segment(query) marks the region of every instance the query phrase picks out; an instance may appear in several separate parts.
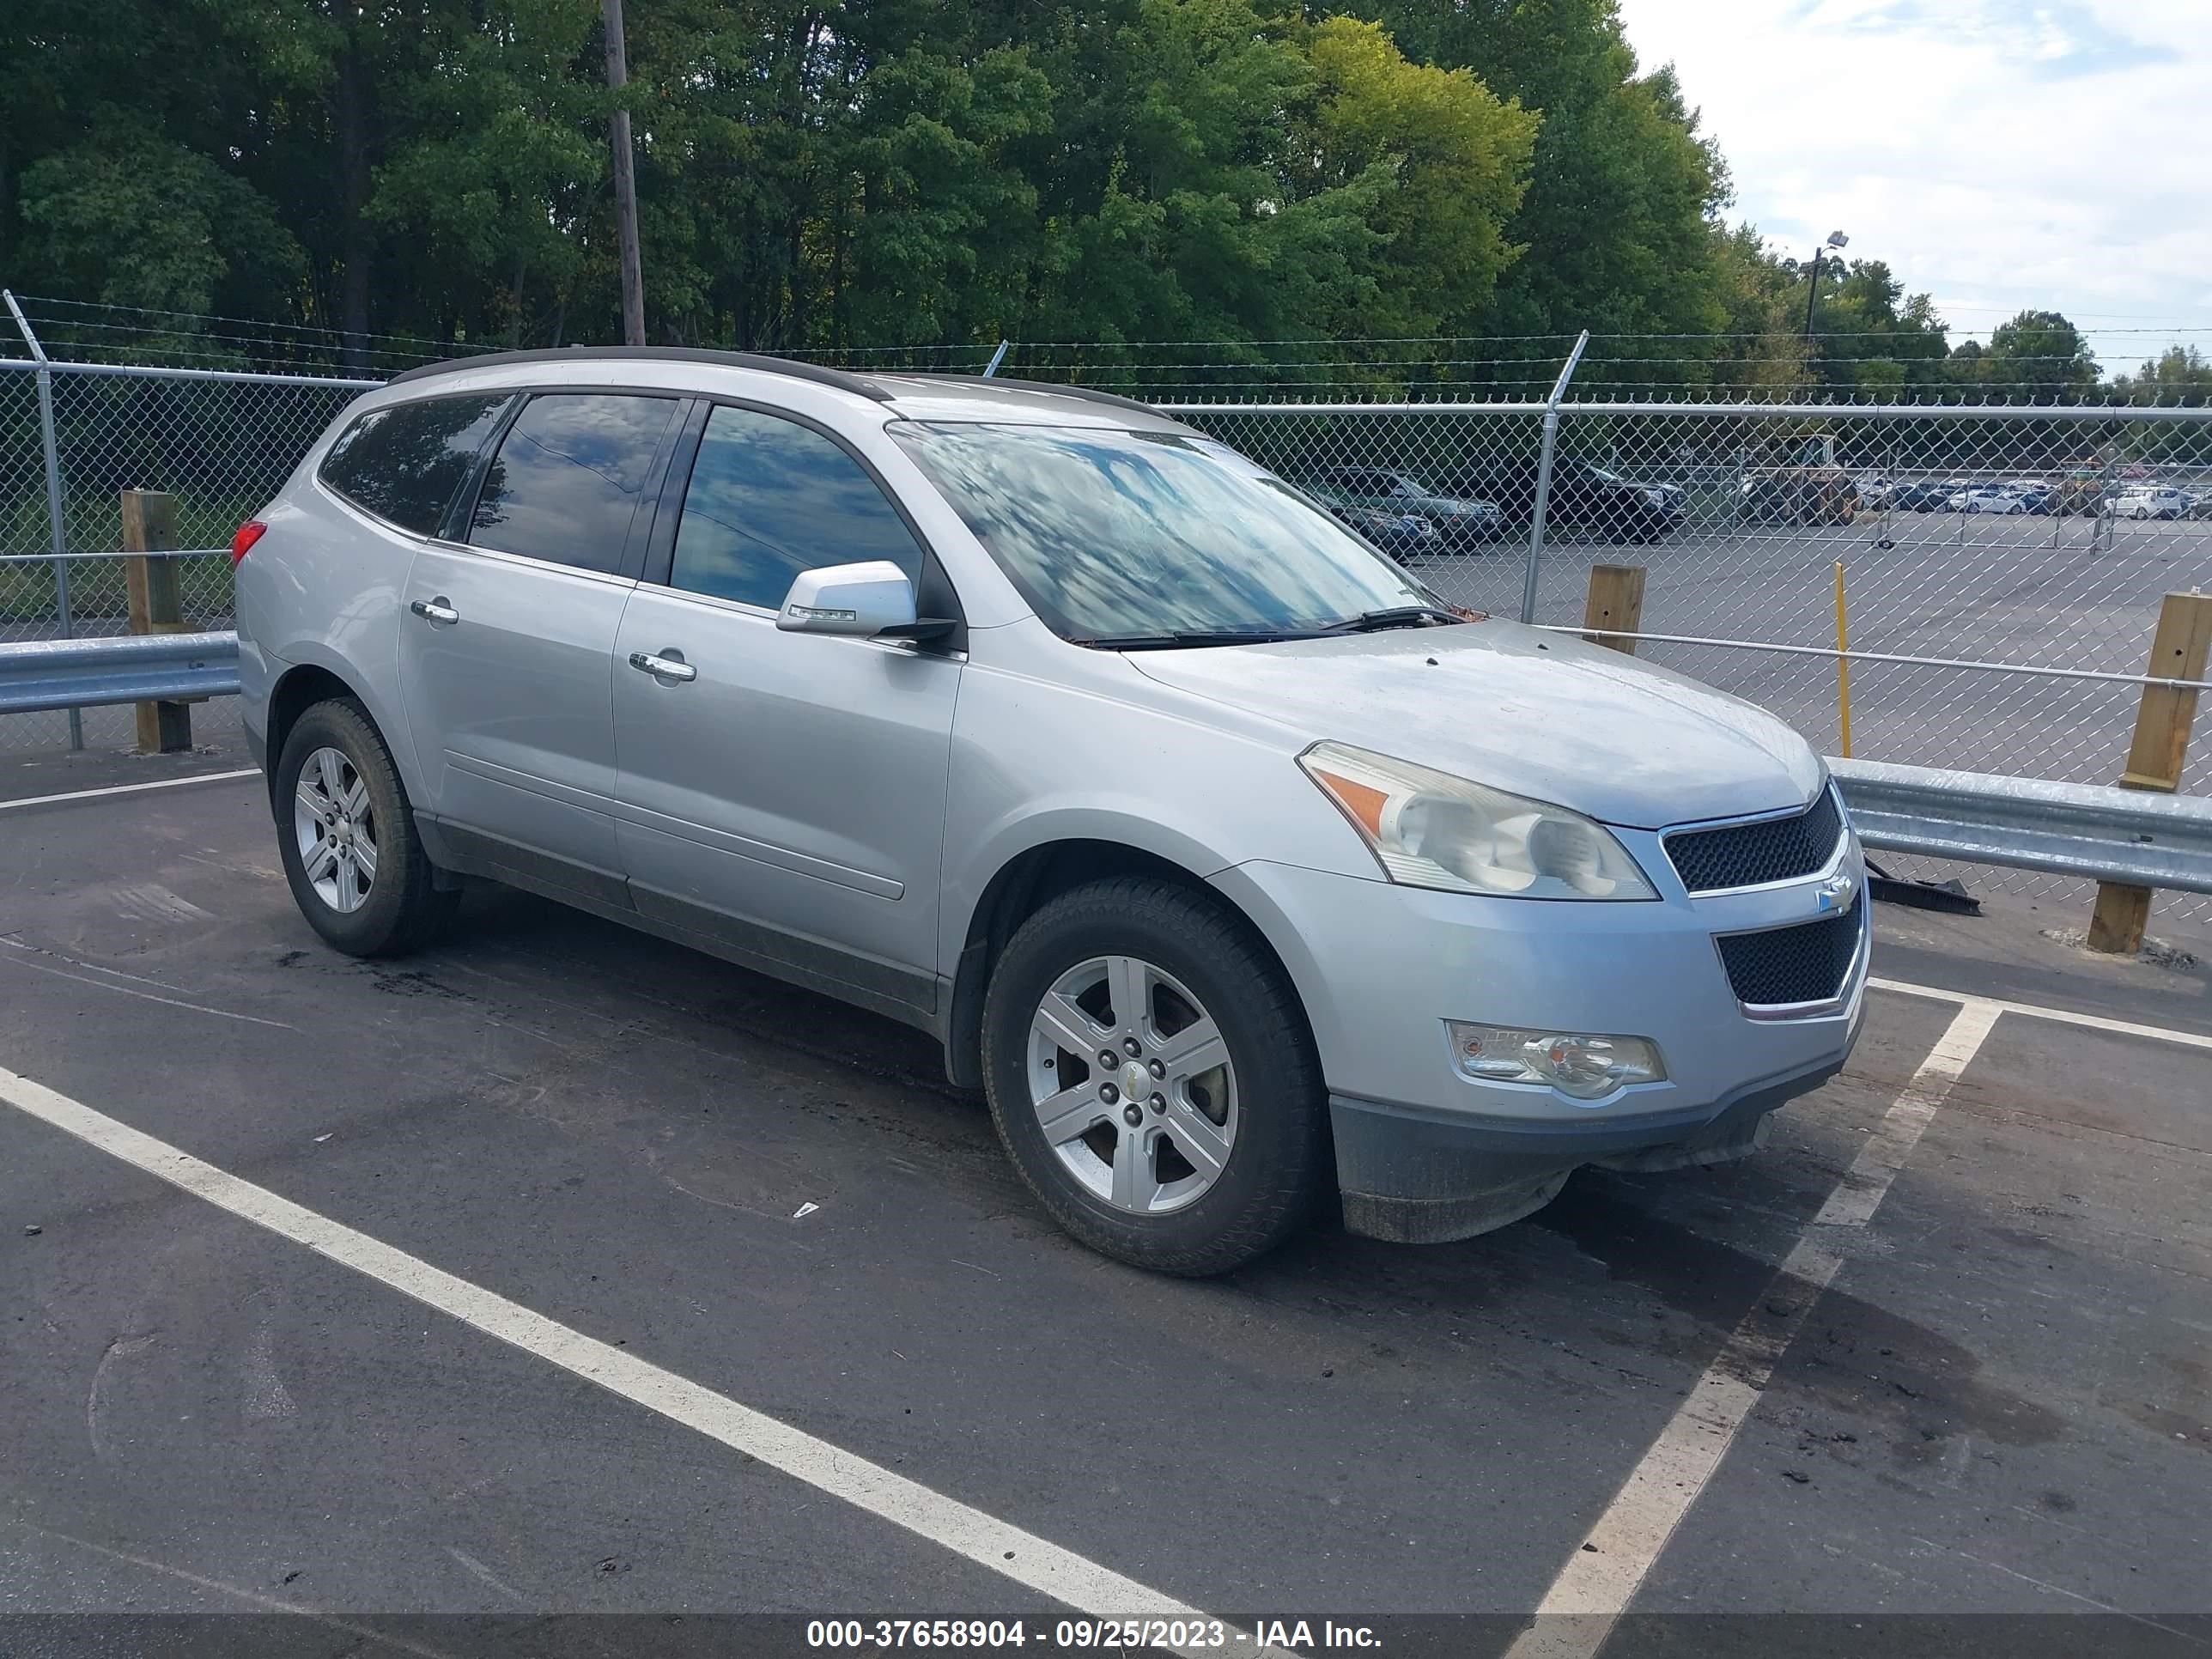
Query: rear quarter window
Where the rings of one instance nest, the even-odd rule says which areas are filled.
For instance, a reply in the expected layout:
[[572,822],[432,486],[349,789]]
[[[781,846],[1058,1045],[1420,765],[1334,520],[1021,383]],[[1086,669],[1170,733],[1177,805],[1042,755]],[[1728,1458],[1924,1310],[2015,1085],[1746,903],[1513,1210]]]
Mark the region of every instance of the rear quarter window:
[[509,403],[512,393],[430,398],[392,405],[362,415],[349,427],[325,456],[318,474],[324,485],[362,508],[404,529],[422,535],[437,534],[450,504],[468,477],[479,452]]

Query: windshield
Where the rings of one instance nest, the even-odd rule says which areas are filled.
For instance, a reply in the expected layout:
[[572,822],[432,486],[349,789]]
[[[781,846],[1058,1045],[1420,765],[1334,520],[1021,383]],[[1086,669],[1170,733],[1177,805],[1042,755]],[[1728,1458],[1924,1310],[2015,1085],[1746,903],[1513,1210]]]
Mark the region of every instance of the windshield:
[[1194,434],[1023,425],[895,422],[891,429],[1046,623],[1066,639],[1095,641],[1192,635],[1282,636],[1334,627],[1376,611],[1436,605],[1438,601],[1314,503],[1226,446]]

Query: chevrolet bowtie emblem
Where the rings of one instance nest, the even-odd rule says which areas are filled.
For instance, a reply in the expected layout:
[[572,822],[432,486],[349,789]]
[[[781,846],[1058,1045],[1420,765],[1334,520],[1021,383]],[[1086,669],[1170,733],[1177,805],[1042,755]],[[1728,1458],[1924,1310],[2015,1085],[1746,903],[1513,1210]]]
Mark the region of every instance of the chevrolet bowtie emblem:
[[1856,875],[1849,872],[1843,872],[1824,881],[1817,890],[1816,908],[1820,915],[1837,914],[1849,908],[1856,896],[1858,884]]

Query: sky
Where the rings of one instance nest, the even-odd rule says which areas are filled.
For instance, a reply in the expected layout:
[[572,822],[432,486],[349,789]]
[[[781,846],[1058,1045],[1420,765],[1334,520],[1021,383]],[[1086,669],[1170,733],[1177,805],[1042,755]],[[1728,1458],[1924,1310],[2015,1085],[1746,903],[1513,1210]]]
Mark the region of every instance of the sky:
[[1646,68],[1670,62],[1729,164],[1737,200],[1729,217],[1752,221],[1781,250],[1802,258],[1833,229],[1848,233],[1850,257],[1885,259],[1911,292],[1930,291],[1956,342],[1986,333],[2023,307],[2059,309],[2088,333],[2106,371],[2128,368],[2178,339],[2212,353],[2212,0],[1617,0],[1629,39]]

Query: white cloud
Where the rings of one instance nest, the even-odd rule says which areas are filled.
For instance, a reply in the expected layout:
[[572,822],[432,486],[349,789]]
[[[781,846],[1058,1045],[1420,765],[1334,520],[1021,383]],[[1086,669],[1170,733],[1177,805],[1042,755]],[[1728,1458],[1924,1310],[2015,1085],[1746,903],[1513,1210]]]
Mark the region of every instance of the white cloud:
[[2212,155],[2203,110],[2212,95],[2212,36],[2205,0],[1619,0],[1627,33],[1646,66],[1670,61],[1729,162],[1738,198],[1732,211],[1800,257],[1832,228],[1849,232],[1851,256],[1884,258],[1912,291],[1931,291],[1957,339],[1987,331],[2024,307],[2057,308],[2089,332],[2106,368],[2127,367],[2179,337],[2212,350]]

